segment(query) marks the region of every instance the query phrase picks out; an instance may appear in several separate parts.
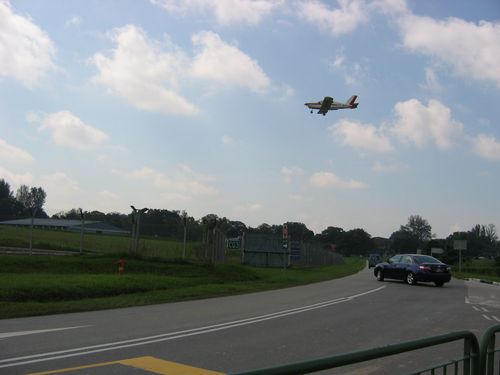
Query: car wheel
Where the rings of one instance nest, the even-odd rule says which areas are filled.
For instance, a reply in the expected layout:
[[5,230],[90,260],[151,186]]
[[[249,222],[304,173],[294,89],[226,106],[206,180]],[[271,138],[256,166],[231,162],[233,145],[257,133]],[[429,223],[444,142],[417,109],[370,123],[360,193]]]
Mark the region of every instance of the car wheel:
[[407,284],[411,285],[415,285],[417,282],[415,276],[416,275],[411,272],[408,272],[406,276],[406,280]]
[[435,282],[436,287],[441,287],[445,284],[443,282]]
[[381,269],[377,269],[375,272],[376,279],[379,281],[384,281],[384,277]]

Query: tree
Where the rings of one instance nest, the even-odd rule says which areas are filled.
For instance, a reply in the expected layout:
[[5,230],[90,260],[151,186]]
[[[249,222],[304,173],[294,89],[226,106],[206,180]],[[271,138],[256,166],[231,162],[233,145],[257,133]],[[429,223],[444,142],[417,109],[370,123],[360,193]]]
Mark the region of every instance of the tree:
[[0,179],[0,199],[9,198],[13,198],[13,195],[10,189],[10,186],[8,182],[3,179]]
[[343,229],[342,228],[329,226],[329,227],[321,232],[318,237],[320,242],[321,242],[325,244],[338,244],[341,240],[345,233]]
[[392,233],[390,237],[390,248],[393,253],[414,253],[418,248],[418,241],[413,237],[409,231],[404,229],[401,229]]
[[432,240],[432,234],[431,232],[432,228],[428,222],[419,215],[411,215],[408,220],[408,224],[404,228],[418,241],[420,246],[422,246],[424,242]]
[[497,239],[498,239],[495,226],[492,224],[486,225],[482,225],[476,224],[470,231],[466,232],[467,248],[467,256],[492,256],[496,254],[498,249],[497,246]]
[[398,231],[394,232],[391,236],[391,248],[397,252],[401,251],[408,252],[413,252],[417,250],[423,250],[426,242],[430,241],[432,238],[431,227],[427,221],[418,215],[410,215],[407,225],[402,225]]
[[314,232],[308,229],[306,225],[304,223],[296,222],[287,222],[288,232],[289,238],[293,241],[304,241],[306,242],[312,240],[314,237]]
[[28,214],[33,217],[47,217],[46,213],[43,210],[43,205],[45,204],[46,194],[42,187],[31,187],[31,188],[26,185],[21,185],[17,191],[16,195],[16,199],[21,205],[25,214]]
[[365,255],[369,253],[373,248],[373,242],[370,235],[365,230],[357,228],[348,231],[343,235],[339,251],[346,255]]
[[12,191],[10,189],[10,185],[4,179],[0,179],[0,221],[15,218],[19,210],[19,206],[14,198]]

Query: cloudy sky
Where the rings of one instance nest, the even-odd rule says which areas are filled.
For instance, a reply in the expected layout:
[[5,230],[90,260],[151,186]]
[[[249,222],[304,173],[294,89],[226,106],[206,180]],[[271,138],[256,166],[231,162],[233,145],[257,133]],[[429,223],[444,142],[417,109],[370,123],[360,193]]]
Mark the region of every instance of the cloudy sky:
[[[468,230],[475,224],[494,224],[500,230],[500,3],[496,0],[331,0],[151,0],[55,1],[0,0],[0,176],[8,181],[14,191],[19,185],[42,186],[48,194],[45,209],[50,214],[79,207],[88,210],[130,212],[130,205],[186,211],[197,219],[211,212],[253,226],[299,220],[317,233],[327,227],[362,228],[373,236],[389,236],[414,213],[427,219],[438,237],[445,237],[457,230]],[[359,108],[332,112],[325,116],[310,114],[304,104],[330,95],[341,102],[357,93]]]

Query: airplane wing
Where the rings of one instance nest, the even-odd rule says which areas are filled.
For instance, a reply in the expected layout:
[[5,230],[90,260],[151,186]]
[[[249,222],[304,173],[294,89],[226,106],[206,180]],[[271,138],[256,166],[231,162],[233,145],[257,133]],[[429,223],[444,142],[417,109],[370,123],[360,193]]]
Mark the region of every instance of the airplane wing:
[[319,109],[318,114],[322,114],[324,115],[331,109],[333,101],[333,98],[328,96],[326,96],[323,100]]
[[334,101],[332,97],[326,96],[322,101],[309,103],[304,104],[310,109],[312,114],[314,110],[318,110],[317,114],[323,114],[324,117],[330,110],[336,110],[349,108],[353,109],[358,107],[358,103],[356,103],[357,95],[352,95],[345,103]]

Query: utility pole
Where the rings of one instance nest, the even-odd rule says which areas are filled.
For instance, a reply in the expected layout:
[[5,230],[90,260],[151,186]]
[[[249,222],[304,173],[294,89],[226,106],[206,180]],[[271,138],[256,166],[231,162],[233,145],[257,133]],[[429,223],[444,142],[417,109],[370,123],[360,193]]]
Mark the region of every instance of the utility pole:
[[187,215],[186,211],[183,211],[182,216],[183,227],[184,231],[183,240],[183,257],[181,258],[185,259],[186,253],[186,249],[187,231]]
[[138,251],[139,234],[140,228],[140,220],[141,214],[146,212],[147,210],[148,212],[148,208],[136,209],[133,205],[129,206],[133,209],[133,214],[136,219],[135,220],[135,231],[133,227],[133,242],[134,252],[137,253]]
[[83,245],[84,227],[84,214],[82,209],[80,207],[79,209],[81,220],[81,224],[80,241],[80,254],[84,253],[83,252]]
[[133,211],[132,214],[132,220],[131,237],[130,252],[133,253],[135,249],[134,250],[135,242],[135,233],[136,219],[136,215],[137,211],[135,207],[131,205],[130,207],[131,207]]
[[30,247],[30,255],[34,254],[33,253],[33,234],[34,222],[34,218],[36,214],[37,208],[33,206],[30,208],[31,214],[31,218],[30,235],[30,239],[29,243]]

